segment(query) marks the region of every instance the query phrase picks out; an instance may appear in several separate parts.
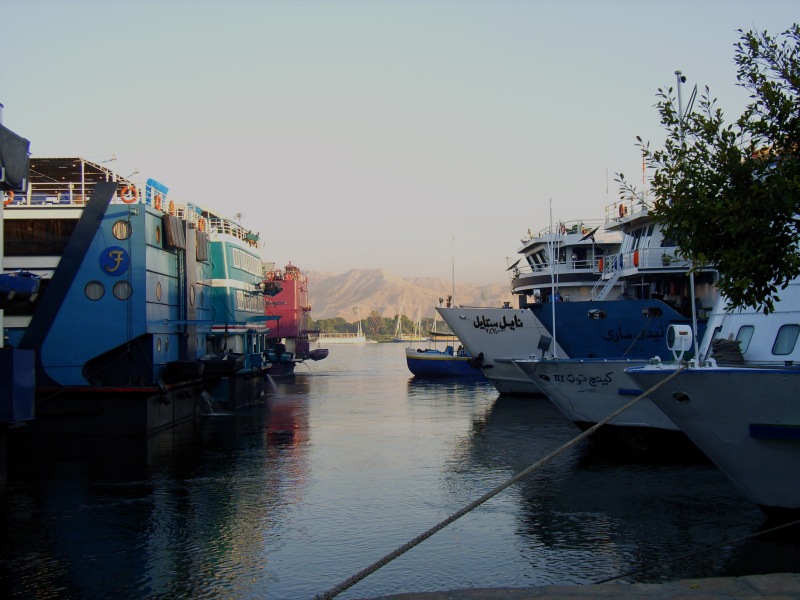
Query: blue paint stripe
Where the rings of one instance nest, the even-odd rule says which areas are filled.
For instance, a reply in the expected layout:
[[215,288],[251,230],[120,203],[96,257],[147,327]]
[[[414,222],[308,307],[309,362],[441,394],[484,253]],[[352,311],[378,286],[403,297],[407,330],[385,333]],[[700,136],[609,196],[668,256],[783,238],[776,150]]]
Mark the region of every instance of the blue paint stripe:
[[772,439],[795,440],[800,440],[800,426],[796,425],[759,424],[750,424],[750,433],[751,437],[759,439]]
[[618,391],[618,395],[627,396],[638,396],[642,394],[642,390],[637,389],[625,388],[619,388]]

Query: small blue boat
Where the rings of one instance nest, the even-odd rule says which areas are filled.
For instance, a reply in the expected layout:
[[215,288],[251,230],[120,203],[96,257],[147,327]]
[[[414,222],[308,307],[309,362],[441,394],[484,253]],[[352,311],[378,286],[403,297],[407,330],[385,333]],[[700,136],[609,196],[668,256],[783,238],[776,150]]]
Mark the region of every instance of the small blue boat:
[[483,372],[470,355],[460,344],[456,350],[450,341],[458,339],[447,333],[447,346],[443,349],[436,348],[437,338],[436,333],[431,332],[432,339],[431,346],[426,349],[407,347],[405,351],[407,365],[412,374],[416,377],[427,378],[446,377],[463,378],[479,380],[485,379]]

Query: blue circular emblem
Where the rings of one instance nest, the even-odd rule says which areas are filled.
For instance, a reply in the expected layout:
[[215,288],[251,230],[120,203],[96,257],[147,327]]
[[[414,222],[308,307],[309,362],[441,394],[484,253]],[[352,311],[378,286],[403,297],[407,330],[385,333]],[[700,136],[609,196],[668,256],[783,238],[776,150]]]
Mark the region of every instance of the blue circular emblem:
[[128,270],[130,263],[130,258],[128,252],[123,248],[116,246],[111,246],[101,252],[99,261],[101,270],[105,273],[111,276],[120,276]]

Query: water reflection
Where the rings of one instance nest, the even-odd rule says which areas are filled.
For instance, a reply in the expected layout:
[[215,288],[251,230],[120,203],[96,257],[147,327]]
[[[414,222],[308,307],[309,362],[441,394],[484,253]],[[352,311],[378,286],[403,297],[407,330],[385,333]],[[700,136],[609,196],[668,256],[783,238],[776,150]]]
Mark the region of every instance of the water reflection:
[[[266,401],[232,414],[216,414],[147,440],[123,438],[14,439],[9,489],[0,513],[0,594],[5,598],[52,597],[150,597],[310,598],[329,589],[436,524],[574,438],[579,431],[543,398],[501,398],[488,382],[426,382],[409,376],[401,344],[336,349],[312,372],[300,371],[293,381],[276,381]],[[651,461],[635,455],[606,453],[587,439],[340,595],[344,599],[415,591],[593,581],[656,563],[658,568],[625,578],[634,581],[771,571],[761,553],[772,556],[781,570],[799,571],[797,538],[789,535],[745,542],[679,563],[667,564],[663,561],[701,547],[759,531],[765,520],[709,462],[671,459]]]

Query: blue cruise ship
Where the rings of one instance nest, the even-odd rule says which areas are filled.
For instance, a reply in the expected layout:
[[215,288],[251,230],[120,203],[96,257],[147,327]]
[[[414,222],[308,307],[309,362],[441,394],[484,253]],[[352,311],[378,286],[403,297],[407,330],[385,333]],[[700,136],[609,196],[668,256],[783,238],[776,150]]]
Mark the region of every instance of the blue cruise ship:
[[81,158],[31,158],[29,188],[5,205],[4,271],[25,271],[41,277],[38,297],[8,304],[5,309],[5,333],[9,346],[34,351],[36,367],[36,419],[27,429],[39,432],[149,434],[195,417],[204,410],[200,395],[207,385],[202,358],[208,354],[207,341],[212,332],[212,268],[209,237],[197,213],[181,215],[166,186],[152,179],[138,183],[115,174],[104,166]]

